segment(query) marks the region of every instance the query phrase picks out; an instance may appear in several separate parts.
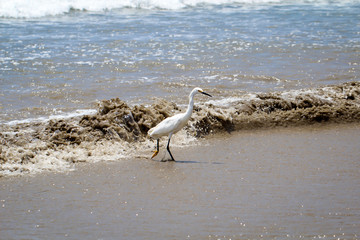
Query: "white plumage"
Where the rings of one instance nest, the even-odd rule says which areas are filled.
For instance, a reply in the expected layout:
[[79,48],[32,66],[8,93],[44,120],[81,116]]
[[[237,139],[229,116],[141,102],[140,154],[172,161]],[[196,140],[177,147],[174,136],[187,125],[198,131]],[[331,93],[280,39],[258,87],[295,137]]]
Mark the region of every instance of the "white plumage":
[[189,104],[186,112],[185,113],[181,113],[165,119],[156,126],[148,131],[148,135],[153,138],[157,140],[157,148],[151,158],[155,157],[158,154],[159,150],[159,138],[163,136],[168,136],[169,138],[167,146],[167,150],[169,153],[172,161],[175,161],[170,151],[169,147],[170,141],[172,134],[176,133],[182,129],[187,123],[191,116],[193,109],[194,101],[193,97],[194,99],[195,94],[200,93],[204,94],[211,97],[211,95],[207,93],[205,93],[202,89],[197,87],[192,90],[189,96]]

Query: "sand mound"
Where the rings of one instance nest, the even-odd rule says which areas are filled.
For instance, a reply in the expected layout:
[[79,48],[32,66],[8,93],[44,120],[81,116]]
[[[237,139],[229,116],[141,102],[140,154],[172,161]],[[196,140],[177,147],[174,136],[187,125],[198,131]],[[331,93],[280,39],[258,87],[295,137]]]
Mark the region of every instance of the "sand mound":
[[[70,118],[38,122],[30,122],[13,125],[5,124],[0,127],[0,137],[1,141],[0,154],[0,175],[25,171],[30,172],[45,169],[60,169],[68,167],[70,163],[104,158],[105,155],[114,159],[119,158],[120,153],[126,152],[128,157],[132,149],[143,148],[144,142],[148,140],[147,131],[166,118],[182,111],[175,104],[161,99],[149,106],[138,105],[131,107],[119,99],[109,99],[100,103],[96,114]],[[321,88],[282,92],[252,94],[251,97],[245,96],[217,101],[212,100],[206,103],[196,105],[190,122],[186,128],[187,134],[197,137],[220,132],[228,132],[246,129],[268,128],[278,126],[295,126],[323,122],[347,123],[360,120],[360,83],[354,82]]]

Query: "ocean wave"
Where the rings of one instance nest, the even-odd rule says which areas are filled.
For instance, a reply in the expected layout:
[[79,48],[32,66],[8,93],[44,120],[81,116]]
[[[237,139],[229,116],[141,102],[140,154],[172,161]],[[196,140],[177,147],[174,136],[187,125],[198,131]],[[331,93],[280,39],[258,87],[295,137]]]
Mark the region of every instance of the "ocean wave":
[[78,116],[82,116],[88,114],[95,114],[97,111],[94,109],[80,109],[73,112],[66,113],[60,114],[52,115],[48,117],[28,118],[29,119],[15,120],[7,122],[0,122],[0,124],[2,123],[8,125],[14,125],[25,124],[27,123],[32,124],[38,122],[47,122],[51,120],[57,120],[62,119],[73,118]]
[[[45,121],[26,121],[0,125],[0,176],[40,172],[46,170],[57,171],[71,168],[74,163],[81,162],[92,162],[125,158],[150,158],[154,145],[147,135],[148,130],[165,118],[182,111],[175,103],[160,99],[148,106],[138,105],[131,107],[125,102],[118,99],[102,100],[96,113],[81,114],[62,118],[50,118]],[[360,121],[360,82],[351,82],[338,85],[319,88],[266,93],[247,93],[239,96],[217,99],[196,105],[191,119],[187,127],[174,136],[174,146],[187,146],[190,142],[195,143],[197,138],[212,134],[235,131],[283,126],[299,126],[308,124],[329,122],[336,123],[356,122]]]
[[0,17],[5,18],[38,18],[48,16],[62,15],[75,10],[82,11],[100,12],[109,10],[126,8],[143,9],[156,9],[177,10],[192,7],[196,7],[206,5],[229,5],[234,4],[242,6],[270,5],[309,4],[324,5],[333,4],[341,5],[356,4],[360,3],[360,0],[348,0],[344,1],[336,0],[303,0],[299,1],[283,0],[212,0],[172,0],[168,1],[150,0],[127,0],[123,1],[113,0],[100,1],[92,0],[43,0],[25,1],[27,0],[14,0],[10,1],[4,0],[0,0]]

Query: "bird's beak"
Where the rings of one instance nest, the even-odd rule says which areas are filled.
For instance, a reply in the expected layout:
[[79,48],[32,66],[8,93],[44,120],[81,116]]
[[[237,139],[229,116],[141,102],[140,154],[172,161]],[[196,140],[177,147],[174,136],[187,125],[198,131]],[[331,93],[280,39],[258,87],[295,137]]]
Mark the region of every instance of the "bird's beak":
[[201,93],[210,97],[213,97],[211,95],[205,92],[201,92]]

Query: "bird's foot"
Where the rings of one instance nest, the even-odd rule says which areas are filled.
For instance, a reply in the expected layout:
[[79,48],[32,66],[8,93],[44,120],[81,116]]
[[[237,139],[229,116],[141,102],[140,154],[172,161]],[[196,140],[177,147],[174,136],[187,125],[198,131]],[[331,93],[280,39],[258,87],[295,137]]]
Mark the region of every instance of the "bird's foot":
[[175,162],[175,160],[173,159],[163,159],[159,161],[163,162]]
[[160,152],[156,150],[155,150],[151,158],[152,159]]

